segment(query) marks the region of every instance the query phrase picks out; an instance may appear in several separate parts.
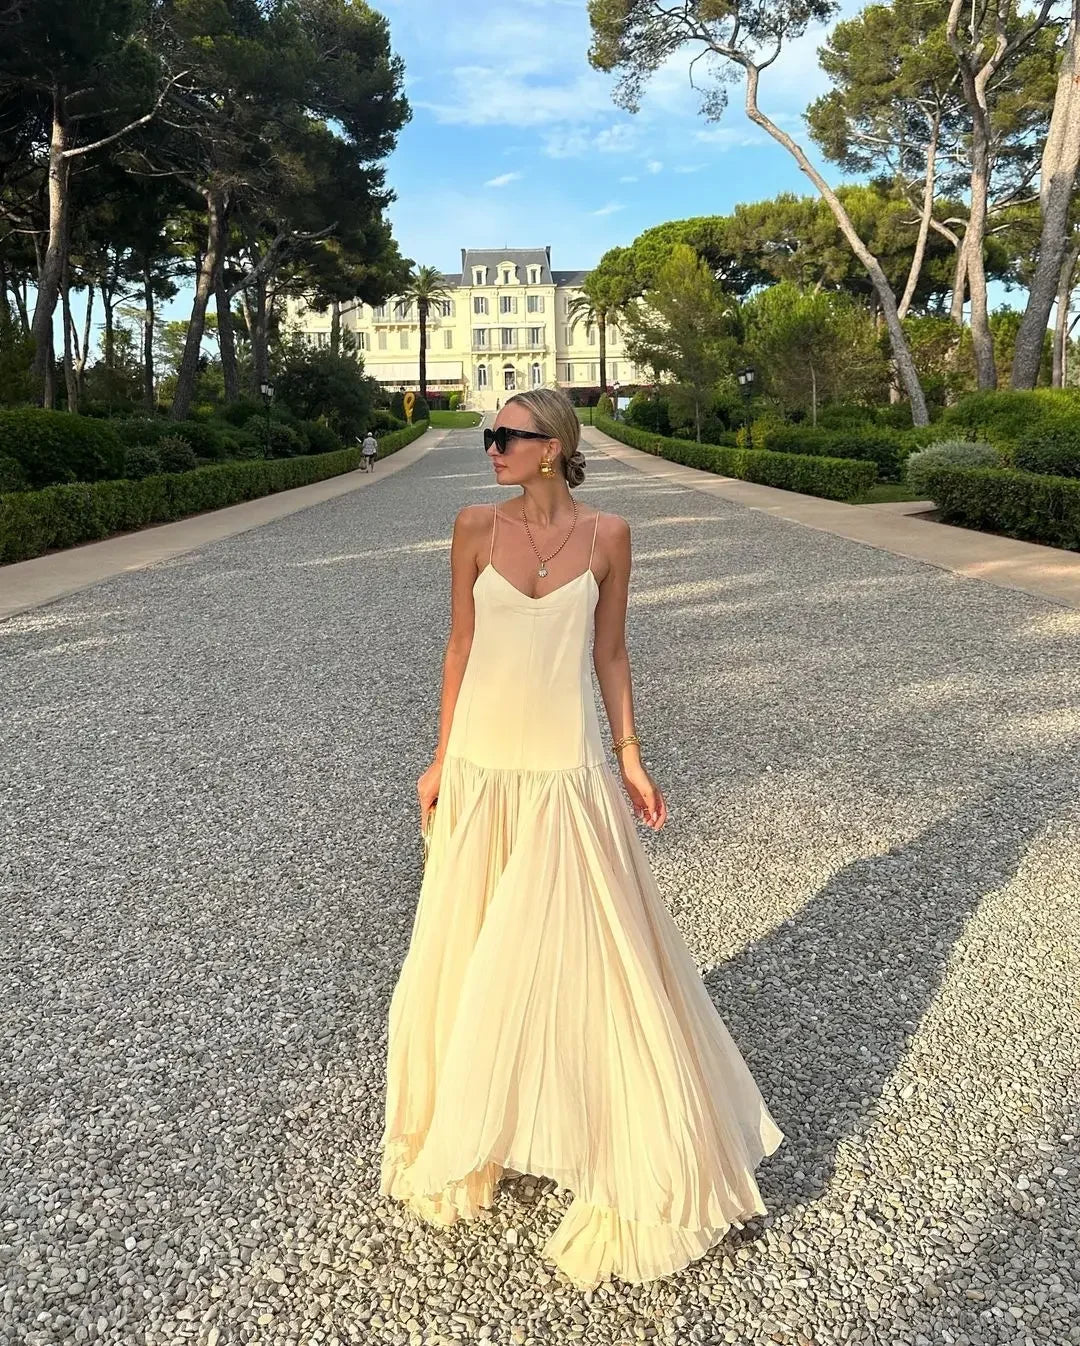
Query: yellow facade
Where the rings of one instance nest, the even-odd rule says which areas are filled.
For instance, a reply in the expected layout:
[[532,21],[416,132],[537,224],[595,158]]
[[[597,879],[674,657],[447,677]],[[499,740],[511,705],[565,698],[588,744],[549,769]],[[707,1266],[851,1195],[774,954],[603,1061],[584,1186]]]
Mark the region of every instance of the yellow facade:
[[[587,273],[550,270],[550,248],[496,250],[462,250],[462,272],[443,276],[448,297],[428,312],[427,383],[429,393],[460,391],[464,407],[493,411],[512,392],[538,386],[586,389],[599,386],[599,335],[594,325],[569,320],[568,311]],[[390,298],[384,305],[343,304],[340,325],[353,336],[367,373],[389,389],[419,389],[419,318],[415,307]],[[310,310],[301,300],[289,302],[286,324],[314,346],[330,345],[331,314]],[[632,384],[645,379],[628,361],[619,329],[608,327],[606,344],[607,386]]]

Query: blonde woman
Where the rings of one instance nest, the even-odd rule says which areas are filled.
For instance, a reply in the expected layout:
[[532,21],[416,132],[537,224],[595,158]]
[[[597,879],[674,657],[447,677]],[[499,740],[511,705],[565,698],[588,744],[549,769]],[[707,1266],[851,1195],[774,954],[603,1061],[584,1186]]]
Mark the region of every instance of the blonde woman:
[[408,951],[390,1005],[386,1111],[379,1189],[435,1225],[471,1218],[490,1205],[503,1173],[547,1176],[574,1198],[540,1253],[583,1290],[611,1277],[638,1284],[679,1270],[718,1242],[730,1227],[765,1211],[753,1171],[783,1140],[742,1057],[707,994],[685,942],[661,898],[616,776],[608,765],[590,672],[590,649],[622,782],[638,820],[660,832],[668,814],[662,793],[643,763],[624,632],[632,546],[627,521],[580,504],[573,493],[585,476],[578,418],[564,393],[541,388],[510,397],[483,438],[494,482],[515,492],[506,500],[464,507],[456,517],[451,548],[451,626],[445,654],[438,747],[418,783],[421,828],[431,825],[429,849]]

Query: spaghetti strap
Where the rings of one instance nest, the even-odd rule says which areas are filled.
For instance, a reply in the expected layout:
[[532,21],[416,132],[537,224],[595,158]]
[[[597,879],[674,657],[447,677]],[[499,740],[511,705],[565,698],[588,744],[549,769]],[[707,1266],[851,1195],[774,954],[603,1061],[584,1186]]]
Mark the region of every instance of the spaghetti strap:
[[599,517],[599,510],[597,510],[596,517],[594,524],[594,529],[589,559],[588,567],[590,570],[592,566],[593,554],[595,547],[595,541],[597,528]]
[[491,545],[489,551],[489,560],[488,564],[490,565],[492,560],[497,514],[497,503],[493,505],[493,519],[491,535]]

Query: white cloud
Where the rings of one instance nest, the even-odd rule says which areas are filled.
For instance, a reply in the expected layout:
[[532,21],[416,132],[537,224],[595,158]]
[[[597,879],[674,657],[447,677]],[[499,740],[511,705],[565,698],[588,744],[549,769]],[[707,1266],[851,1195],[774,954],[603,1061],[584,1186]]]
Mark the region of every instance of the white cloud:
[[699,171],[705,166],[702,164],[694,165],[679,165],[674,168],[674,172],[678,174],[691,174]]
[[617,212],[625,208],[623,204],[614,202],[609,202],[608,204],[589,213],[593,216],[606,216]]
[[550,131],[545,135],[543,151],[546,156],[557,159],[574,158],[583,158],[595,153],[628,153],[634,148],[638,133],[636,127],[626,123],[615,123],[595,130],[586,125]]
[[663,167],[663,162],[654,159],[647,162],[646,167],[647,171],[651,174],[656,174],[662,171]]
[[512,182],[519,180],[523,177],[522,173],[517,171],[513,171],[499,175],[488,180],[483,184],[485,187],[494,188],[505,186]]
[[476,126],[503,125],[528,128],[567,122],[580,125],[584,118],[611,112],[611,100],[606,80],[591,73],[581,73],[568,83],[546,82],[535,77],[547,68],[542,61],[516,57],[504,66],[459,66],[450,71],[451,87],[446,98],[439,100],[414,100],[413,106],[432,112],[440,123]]
[[637,175],[624,175],[619,178],[620,183],[633,183],[638,181]]

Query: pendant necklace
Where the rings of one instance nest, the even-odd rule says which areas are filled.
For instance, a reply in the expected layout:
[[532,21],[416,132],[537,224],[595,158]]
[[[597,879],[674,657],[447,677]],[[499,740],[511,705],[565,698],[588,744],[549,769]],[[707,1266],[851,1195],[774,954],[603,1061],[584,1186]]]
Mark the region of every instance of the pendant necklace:
[[522,511],[522,520],[535,554],[540,562],[538,573],[539,577],[544,577],[548,574],[547,561],[553,558],[560,551],[574,531],[576,527],[577,512],[576,499],[571,497],[573,512],[573,522],[569,531],[558,548],[546,558],[541,556],[532,537],[523,506]]

